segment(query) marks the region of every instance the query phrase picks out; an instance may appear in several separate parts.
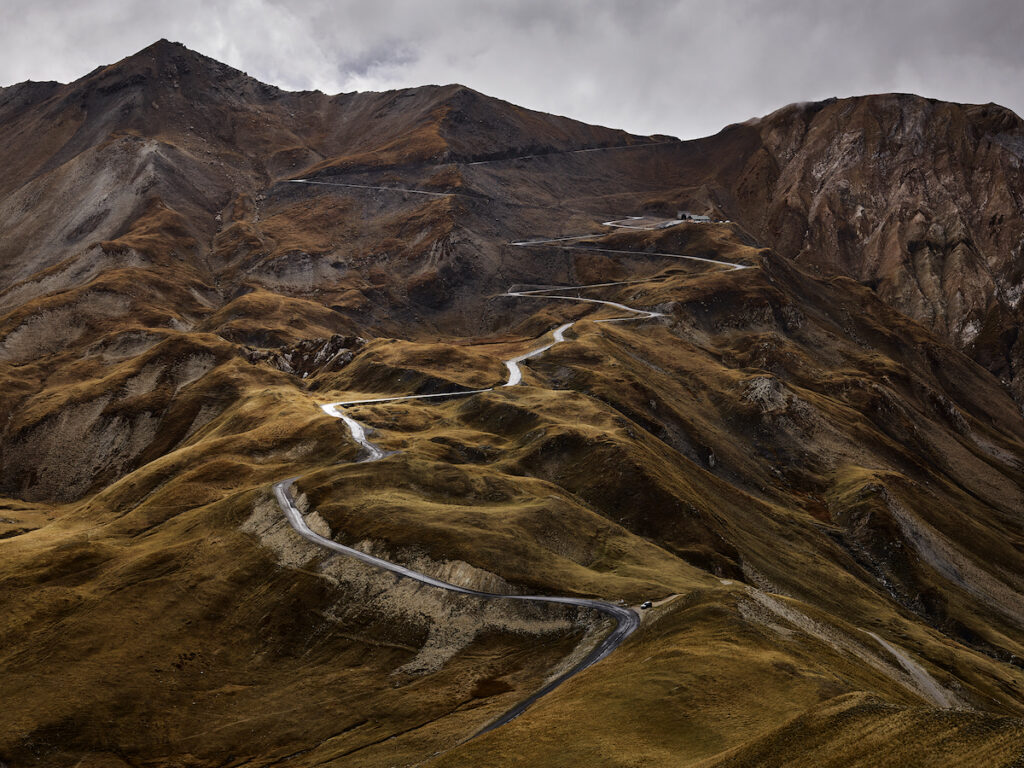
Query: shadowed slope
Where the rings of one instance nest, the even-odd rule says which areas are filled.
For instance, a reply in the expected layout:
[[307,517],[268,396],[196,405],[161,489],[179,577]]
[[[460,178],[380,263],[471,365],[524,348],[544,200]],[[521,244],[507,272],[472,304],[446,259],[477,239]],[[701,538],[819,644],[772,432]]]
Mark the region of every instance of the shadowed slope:
[[[792,108],[694,143],[640,138],[526,111],[452,85],[378,94],[288,94],[166,41],[69,85],[27,84],[0,91],[0,160],[10,168],[0,198],[0,404],[0,526],[2,618],[0,760],[11,765],[416,765],[719,765],[888,760],[932,765],[1014,760],[1024,705],[1023,420],[1000,381],[949,343],[976,287],[975,250],[998,285],[1013,270],[985,249],[1011,247],[1016,225],[986,224],[1016,188],[1005,140],[1018,129],[996,111],[891,96]],[[588,657],[607,629],[574,608],[443,593],[333,555],[296,535],[271,497],[271,483],[299,474],[294,506],[316,536],[474,592],[656,602],[626,645],[536,703],[524,716],[465,745],[466,738]],[[346,410],[385,455],[367,465],[349,431],[318,405],[466,391],[473,395],[357,404]],[[733,221],[607,232],[601,223],[638,215],[653,223],[683,209]],[[873,223],[863,249],[830,235],[858,217]],[[567,341],[526,358],[553,328]],[[498,388],[518,358],[519,386]],[[992,184],[963,177],[976,160]],[[646,321],[614,322],[626,305]],[[901,258],[905,235],[925,244]],[[925,235],[912,222],[927,203]]]

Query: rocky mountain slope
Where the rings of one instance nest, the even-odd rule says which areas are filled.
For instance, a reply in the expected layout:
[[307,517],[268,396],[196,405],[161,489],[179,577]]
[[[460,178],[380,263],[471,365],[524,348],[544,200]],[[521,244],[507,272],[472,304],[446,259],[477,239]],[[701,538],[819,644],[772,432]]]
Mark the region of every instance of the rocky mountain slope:
[[735,126],[706,142],[717,158],[738,148],[740,157],[714,166],[704,192],[775,252],[823,275],[847,275],[873,288],[885,302],[922,323],[982,364],[1010,388],[1019,403],[1024,403],[1019,333],[1024,275],[1024,124],[1017,115],[1000,106],[951,104],[910,95],[892,94],[788,106],[766,117]]
[[[694,142],[636,136],[524,110],[456,85],[341,96],[283,92],[165,40],[68,85],[27,83],[0,90],[0,348],[0,695],[0,761],[11,766],[615,765],[1013,765],[1024,756],[1024,438],[1017,339],[1020,273],[1019,119],[1003,110],[890,95],[792,107]],[[313,546],[290,529],[269,488],[292,476],[309,526],[320,534],[469,589],[512,594],[572,595],[654,605],[624,645],[496,731],[469,737],[586,654],[608,630],[585,610],[491,602],[415,584]],[[327,402],[483,389],[472,396],[364,404],[345,409],[386,453],[367,464],[347,428],[317,407]],[[526,363],[523,383],[505,388],[506,365],[572,321],[566,340]],[[614,322],[616,307],[571,299],[598,299],[655,313],[650,319]],[[558,284],[569,300],[503,294]],[[681,209],[712,215],[712,223],[668,221]]]

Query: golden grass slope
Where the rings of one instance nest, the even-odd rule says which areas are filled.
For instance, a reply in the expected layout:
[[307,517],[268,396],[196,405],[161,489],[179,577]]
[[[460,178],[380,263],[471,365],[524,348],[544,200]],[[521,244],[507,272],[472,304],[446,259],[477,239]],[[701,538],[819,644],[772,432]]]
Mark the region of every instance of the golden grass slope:
[[[9,765],[221,766],[408,765],[1015,765],[1022,754],[1024,607],[1022,595],[1024,420],[999,380],[848,277],[822,277],[758,242],[770,224],[753,209],[769,203],[756,129],[739,125],[710,140],[600,153],[563,151],[637,138],[524,111],[454,86],[339,97],[282,93],[167,43],[67,86],[3,89],[1,158],[15,162],[0,214],[9,223],[0,294],[0,699],[0,760]],[[308,545],[286,525],[268,488],[293,475],[310,524],[324,535],[469,587],[656,603],[628,643],[497,732],[465,740],[585,653],[607,628],[586,613],[475,601],[407,583]],[[466,397],[351,407],[388,456],[365,465],[343,425],[317,408],[320,402],[494,387],[506,379],[503,363],[571,319],[567,341],[525,364],[523,384]],[[609,324],[610,308],[501,295],[511,287],[619,282],[578,294],[662,312],[663,318]],[[672,215],[678,207],[739,219],[740,224],[684,224],[653,232],[607,231],[601,222],[629,215]],[[335,365],[280,366],[290,355],[342,344],[359,335]],[[564,248],[511,246],[513,240],[591,234]],[[751,266],[735,272],[657,253],[726,260]],[[311,169],[343,187],[288,184]],[[32,157],[19,157],[33,133],[42,136]],[[398,188],[459,192],[442,198]]]
[[[10,599],[6,688],[23,706],[7,715],[5,755],[49,765],[115,745],[122,760],[214,764],[229,752],[261,765],[290,754],[293,765],[411,763],[440,750],[439,764],[696,764],[708,760],[774,760],[818,739],[826,759],[866,759],[862,730],[898,716],[905,729],[918,720],[951,755],[1008,754],[1020,747],[1005,725],[1021,714],[1020,626],[1011,612],[1016,538],[1021,423],[1003,418],[1006,395],[965,360],[898,320],[853,284],[814,280],[758,251],[735,245],[725,255],[761,265],[745,272],[695,272],[670,263],[641,282],[592,294],[667,309],[666,321],[612,325],[579,321],[569,340],[528,365],[524,385],[446,402],[369,405],[351,411],[393,455],[371,465],[352,464],[356,446],[315,405],[329,399],[482,387],[503,381],[501,359],[531,346],[529,333],[455,345],[377,339],[342,370],[304,381],[230,354],[228,342],[211,337],[212,368],[186,387],[172,403],[218,401],[205,424],[43,527],[5,541],[4,584]],[[516,611],[487,619],[480,607],[415,590],[298,546],[268,500],[269,482],[304,471],[299,485],[325,529],[338,538],[468,585],[639,600],[681,595],[651,613],[634,640],[507,727],[473,743],[458,744],[549,675],[584,630],[583,616],[529,629]],[[21,430],[103,392],[121,391],[125,414],[157,409],[171,340],[121,364],[116,378],[56,389],[23,411]],[[557,311],[547,306],[522,328],[548,328]],[[922,765],[939,764],[939,754],[911,741]],[[148,374],[146,401],[131,398],[132,381]],[[189,334],[173,342],[191,355],[203,335]],[[834,738],[822,734],[837,719],[856,722]],[[585,253],[584,269],[598,271],[598,255]],[[459,630],[437,634],[439,616]],[[440,599],[436,612],[409,608]],[[973,732],[1007,734],[987,742]]]

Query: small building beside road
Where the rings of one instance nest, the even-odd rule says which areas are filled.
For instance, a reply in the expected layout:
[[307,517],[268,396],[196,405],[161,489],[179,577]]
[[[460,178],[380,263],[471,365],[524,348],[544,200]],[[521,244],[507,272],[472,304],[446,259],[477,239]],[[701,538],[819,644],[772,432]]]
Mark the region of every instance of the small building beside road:
[[710,216],[695,214],[688,211],[677,211],[677,219],[702,223],[706,223],[711,221]]

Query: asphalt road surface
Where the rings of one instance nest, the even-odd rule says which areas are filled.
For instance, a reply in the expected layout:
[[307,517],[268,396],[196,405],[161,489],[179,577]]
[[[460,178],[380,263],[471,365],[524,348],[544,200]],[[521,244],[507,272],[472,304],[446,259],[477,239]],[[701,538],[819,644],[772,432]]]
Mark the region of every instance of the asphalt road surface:
[[[477,591],[439,580],[396,563],[372,556],[319,535],[310,529],[294,502],[292,491],[297,476],[275,483],[273,492],[288,521],[298,534],[321,547],[426,585],[488,600],[509,600],[568,605],[595,611],[611,618],[616,626],[584,659],[480,730],[476,736],[489,732],[516,718],[542,697],[554,690],[567,680],[608,656],[634,632],[640,623],[639,615],[630,608],[604,601],[582,598],[534,595],[507,595]],[[345,412],[348,406],[415,400],[463,397],[521,384],[522,378],[521,363],[542,354],[557,344],[567,341],[564,334],[575,324],[570,321],[553,330],[551,340],[525,353],[505,360],[508,377],[504,383],[483,389],[331,402],[320,406],[327,415],[341,420],[347,427],[352,438],[361,448],[360,463],[375,462],[385,457],[387,452],[368,440],[365,427]],[[600,319],[595,322],[618,322],[654,319],[665,315],[656,311],[631,307],[621,303],[584,297],[577,294],[586,289],[628,284],[624,281],[574,286],[558,286],[527,290],[509,290],[504,296],[580,302],[607,306],[629,314],[619,317]],[[670,257],[734,269],[745,269],[745,265],[677,254],[639,252],[560,244],[600,235],[582,235],[573,237],[513,242],[516,247],[551,247],[643,256]],[[606,222],[604,226],[637,229],[653,229],[674,226],[675,221],[655,222],[647,226],[638,225],[636,218]],[[333,186],[345,186],[436,195],[440,194],[418,190],[354,185],[329,184]]]

